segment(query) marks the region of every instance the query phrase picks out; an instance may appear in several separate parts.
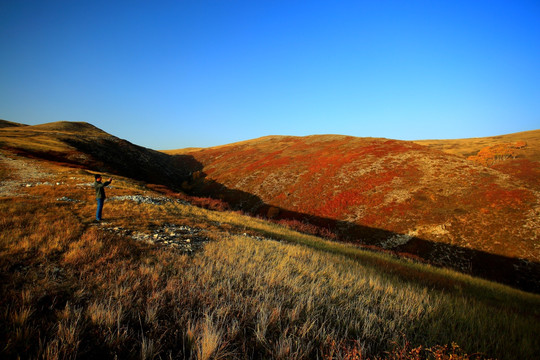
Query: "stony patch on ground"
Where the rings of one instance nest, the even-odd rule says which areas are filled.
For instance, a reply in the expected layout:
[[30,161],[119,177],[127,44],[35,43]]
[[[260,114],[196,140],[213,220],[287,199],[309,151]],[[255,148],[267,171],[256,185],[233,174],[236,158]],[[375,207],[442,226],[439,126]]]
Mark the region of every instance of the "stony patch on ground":
[[187,202],[182,200],[161,196],[157,197],[138,195],[122,195],[120,196],[113,196],[108,198],[109,201],[132,201],[138,204],[142,204],[161,205],[168,203],[174,202],[184,204],[188,204]]
[[145,232],[129,229],[119,226],[103,228],[105,230],[124,237],[129,237],[136,241],[140,241],[154,245],[165,246],[179,250],[186,253],[190,253],[201,248],[204,244],[210,240],[205,234],[205,230],[199,228],[181,225],[171,224],[164,224],[153,230]]
[[37,161],[12,154],[4,153],[0,153],[0,167],[3,171],[2,177],[0,181],[0,197],[5,197],[18,196],[22,195],[21,190],[22,187],[31,187],[41,185],[47,185],[52,186],[57,184],[47,181],[53,175],[43,168]]
[[[138,241],[153,245],[171,248],[175,250],[189,254],[201,249],[205,243],[213,240],[208,236],[207,230],[197,227],[193,227],[184,225],[170,224],[166,223],[152,230],[146,231],[140,231],[126,228],[121,226],[105,227],[103,229],[109,232]],[[281,241],[275,239],[244,233],[238,235],[260,241]]]

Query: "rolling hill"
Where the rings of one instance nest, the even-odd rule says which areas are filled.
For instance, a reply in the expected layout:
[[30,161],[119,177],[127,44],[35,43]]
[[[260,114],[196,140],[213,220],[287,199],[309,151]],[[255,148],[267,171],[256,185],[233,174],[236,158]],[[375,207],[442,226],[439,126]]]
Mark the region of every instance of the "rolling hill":
[[483,148],[496,145],[502,143],[510,143],[520,141],[527,141],[528,147],[521,153],[521,157],[529,159],[533,161],[540,161],[540,130],[527,131],[497,136],[476,138],[456,139],[432,140],[424,140],[412,141],[418,144],[423,145],[452,154],[459,155],[465,157],[475,155]]
[[[168,152],[193,157],[202,167],[193,185],[197,193],[220,197],[244,210],[279,220],[294,220],[323,227],[346,241],[375,246],[419,257],[430,262],[538,291],[540,251],[538,247],[538,234],[540,226],[539,189],[534,182],[468,160],[462,156],[445,152],[446,148],[395,140],[327,135],[306,137],[272,136],[213,148]],[[537,141],[522,152],[534,154],[537,150]],[[523,154],[517,154],[518,158],[507,162],[521,161]],[[468,145],[472,152],[479,146]]]
[[175,158],[154,150],[142,147],[111,135],[88,123],[63,121],[31,126],[3,121],[0,125],[0,147],[19,154],[98,171],[121,175],[146,182],[165,185],[178,190],[183,182],[187,179],[189,174],[177,162],[180,157]]

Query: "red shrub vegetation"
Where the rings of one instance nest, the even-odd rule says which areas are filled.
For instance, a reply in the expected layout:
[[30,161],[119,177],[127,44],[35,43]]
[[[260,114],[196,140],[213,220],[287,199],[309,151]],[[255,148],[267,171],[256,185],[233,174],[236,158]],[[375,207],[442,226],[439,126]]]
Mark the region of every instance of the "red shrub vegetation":
[[514,208],[518,207],[526,201],[532,201],[533,199],[532,195],[529,190],[523,189],[505,189],[498,185],[493,183],[488,185],[486,189],[483,193],[483,197],[487,200],[491,207],[496,207],[505,208],[503,207]]
[[345,343],[338,346],[334,341],[330,346],[329,354],[324,357],[325,360],[331,360],[335,359],[333,354],[339,350],[342,354],[341,359],[346,360],[435,360],[473,360],[488,359],[484,354],[468,354],[455,343],[447,345],[436,345],[432,347],[426,347],[422,346],[412,347],[408,342],[402,346],[398,346],[391,351],[387,352],[385,356],[367,357],[363,356],[361,344],[353,341],[349,344]]
[[505,162],[498,163],[492,166],[492,168],[502,172],[513,176],[524,181],[528,184],[535,188],[540,188],[540,163],[532,161],[528,159],[523,158],[519,158],[514,160]]

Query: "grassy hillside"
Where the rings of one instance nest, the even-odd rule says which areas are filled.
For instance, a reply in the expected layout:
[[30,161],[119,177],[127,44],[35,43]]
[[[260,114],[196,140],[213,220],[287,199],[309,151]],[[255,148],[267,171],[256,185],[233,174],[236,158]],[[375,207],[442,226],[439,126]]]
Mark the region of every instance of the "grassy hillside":
[[0,338],[2,358],[52,358],[109,359],[117,358],[256,359],[403,359],[434,358],[471,359],[487,358],[510,359],[535,359],[540,351],[537,335],[540,331],[540,297],[497,284],[417,263],[298,233],[282,226],[232,212],[211,211],[190,205],[186,196],[166,197],[128,178],[117,177],[107,192],[103,223],[92,223],[95,207],[92,172],[26,157],[2,150],[0,157],[0,169],[6,176],[0,184],[0,277]]
[[190,155],[203,166],[193,186],[202,194],[221,197],[243,209],[282,221],[293,220],[317,225],[348,241],[377,246],[400,253],[412,254],[428,261],[536,291],[540,291],[540,252],[537,246],[540,224],[539,189],[532,184],[493,168],[484,166],[459,156],[449,154],[410,142],[383,139],[361,138],[333,135],[300,137],[268,137],[212,148],[184,152],[184,156]]
[[175,159],[160,152],[138,146],[109,134],[87,123],[65,121],[32,126],[19,126],[0,128],[0,147],[22,155],[53,161],[71,166],[91,169],[97,171],[104,171],[151,183],[167,185],[173,188],[180,188],[182,182],[186,180],[188,173],[179,165]]
[[522,156],[531,160],[540,161],[540,130],[529,131],[503,135],[490,137],[440,140],[422,140],[414,141],[415,143],[452,154],[461,156],[466,158],[472,155],[476,155],[482,148],[502,143],[510,143],[520,141],[525,141],[528,146],[522,153]]
[[25,126],[24,124],[21,124],[8,121],[0,119],[0,128],[8,127],[12,127]]

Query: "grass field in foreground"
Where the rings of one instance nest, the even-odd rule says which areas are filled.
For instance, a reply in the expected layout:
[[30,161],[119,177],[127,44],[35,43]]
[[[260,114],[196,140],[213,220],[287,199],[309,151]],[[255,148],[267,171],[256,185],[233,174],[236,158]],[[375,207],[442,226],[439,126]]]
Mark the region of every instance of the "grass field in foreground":
[[[192,256],[164,247],[156,247],[116,235],[89,223],[94,211],[93,194],[87,188],[75,186],[76,179],[59,189],[52,186],[37,186],[25,189],[27,197],[0,198],[0,271],[2,278],[0,311],[2,358],[86,358],[301,359],[339,359],[370,358],[415,359],[417,353],[424,357],[449,356],[462,350],[453,348],[435,350],[436,346],[455,343],[468,354],[504,359],[536,359],[540,350],[538,341],[540,297],[456,273],[379,254],[297,233],[277,225],[231,212],[216,212],[176,203],[157,205],[111,202],[105,205],[105,215],[110,225],[146,231],[165,223],[186,224],[204,229],[211,241]],[[126,181],[117,181],[115,193],[124,194],[144,191]],[[80,202],[64,203],[54,200],[62,194]],[[242,233],[262,235],[267,240],[257,240]],[[476,358],[462,354],[458,359]]]

